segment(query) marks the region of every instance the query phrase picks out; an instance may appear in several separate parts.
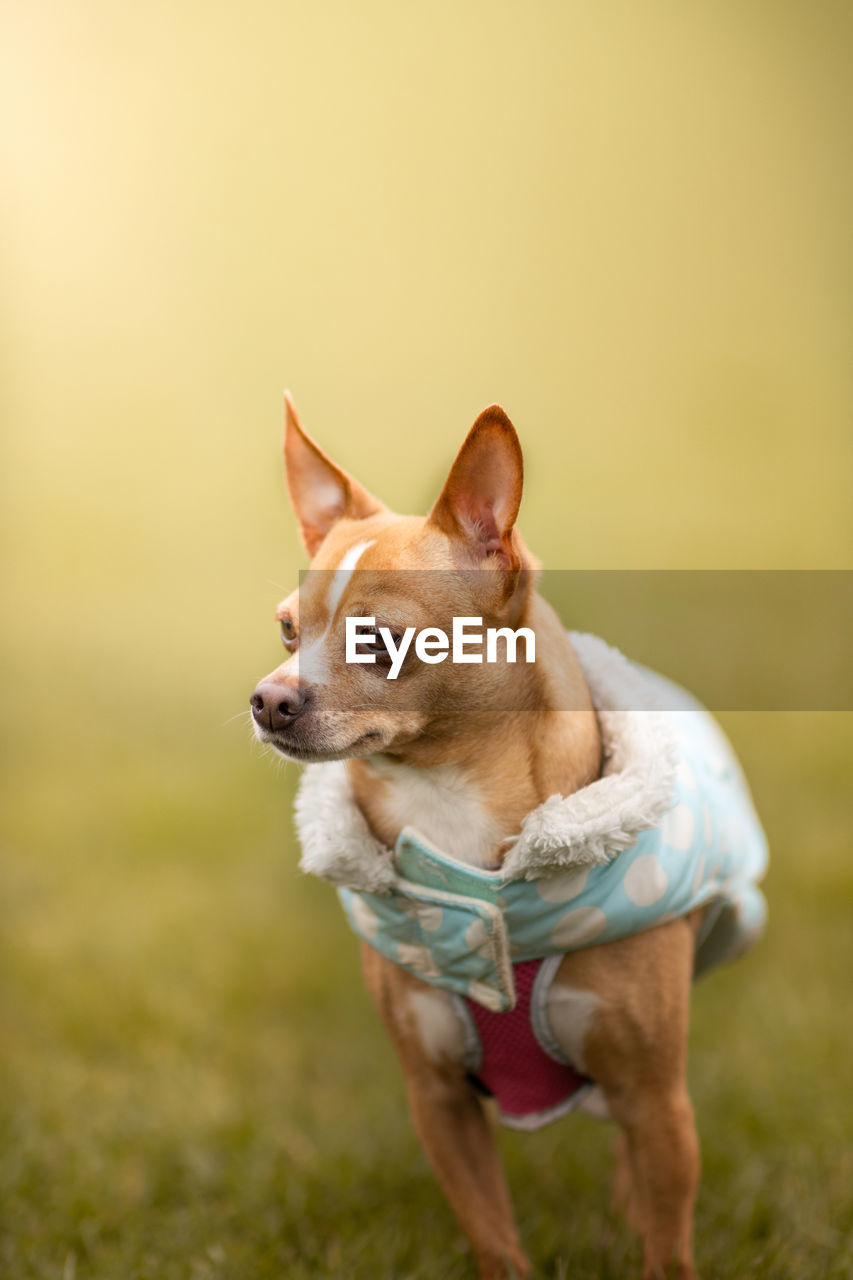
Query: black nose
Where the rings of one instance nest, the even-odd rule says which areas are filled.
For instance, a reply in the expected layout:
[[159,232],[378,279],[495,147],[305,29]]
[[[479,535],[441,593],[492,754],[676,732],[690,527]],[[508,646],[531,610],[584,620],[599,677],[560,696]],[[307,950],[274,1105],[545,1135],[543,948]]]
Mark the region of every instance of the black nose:
[[254,719],[261,726],[271,732],[275,732],[285,729],[304,711],[308,701],[308,695],[306,691],[294,685],[287,685],[271,682],[263,682],[257,686],[250,700]]

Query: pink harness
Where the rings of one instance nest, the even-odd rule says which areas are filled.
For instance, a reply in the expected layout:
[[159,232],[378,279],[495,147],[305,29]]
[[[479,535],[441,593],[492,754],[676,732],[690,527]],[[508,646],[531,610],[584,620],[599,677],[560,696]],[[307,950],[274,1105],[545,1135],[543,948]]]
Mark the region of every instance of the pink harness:
[[548,991],[561,956],[517,962],[513,967],[517,1004],[508,1012],[492,1012],[472,1000],[457,998],[472,1041],[470,1056],[471,1072],[479,1083],[496,1098],[504,1124],[521,1129],[535,1129],[575,1108],[593,1086],[589,1079],[579,1074],[561,1054],[548,1024],[545,1010]]

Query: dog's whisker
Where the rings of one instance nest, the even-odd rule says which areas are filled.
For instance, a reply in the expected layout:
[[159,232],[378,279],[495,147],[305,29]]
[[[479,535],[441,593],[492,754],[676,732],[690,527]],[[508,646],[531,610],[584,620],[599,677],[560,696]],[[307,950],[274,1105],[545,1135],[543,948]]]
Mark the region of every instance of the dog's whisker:
[[248,708],[237,712],[223,721],[221,727],[224,727],[236,720],[240,718],[249,718],[251,721],[251,712]]

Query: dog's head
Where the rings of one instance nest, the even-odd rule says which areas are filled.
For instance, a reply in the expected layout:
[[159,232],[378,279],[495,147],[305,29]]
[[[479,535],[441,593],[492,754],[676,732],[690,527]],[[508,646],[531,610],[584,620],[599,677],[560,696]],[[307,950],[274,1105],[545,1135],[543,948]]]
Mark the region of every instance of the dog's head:
[[[278,606],[277,613],[286,660],[259,683],[250,701],[258,738],[298,761],[328,760],[401,750],[466,708],[486,710],[500,700],[502,685],[518,670],[501,661],[452,664],[438,659],[425,636],[420,660],[410,639],[428,628],[452,634],[453,618],[482,618],[484,628],[517,628],[524,616],[534,565],[515,527],[522,491],[522,454],[516,433],[504,410],[493,404],[479,415],[457,455],[441,493],[426,518],[395,515],[327,457],[302,427],[291,400],[287,395],[284,456],[288,488],[311,565],[300,586]],[[347,618],[375,618],[374,629],[359,623],[358,641],[347,660]],[[402,640],[410,640],[403,659]]]

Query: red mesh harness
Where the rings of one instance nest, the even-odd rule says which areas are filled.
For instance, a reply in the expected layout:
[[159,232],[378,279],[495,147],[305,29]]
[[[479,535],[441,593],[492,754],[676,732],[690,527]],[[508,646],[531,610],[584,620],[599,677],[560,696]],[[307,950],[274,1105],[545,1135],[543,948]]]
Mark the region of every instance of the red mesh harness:
[[459,1001],[466,1008],[468,1026],[479,1042],[479,1050],[471,1053],[472,1073],[479,1084],[497,1099],[503,1121],[511,1127],[527,1129],[538,1128],[577,1106],[593,1084],[561,1056],[545,1019],[545,1004],[548,989],[561,957],[552,957],[549,962],[538,958],[513,965],[517,1002],[512,1011],[493,1012],[468,999]]

